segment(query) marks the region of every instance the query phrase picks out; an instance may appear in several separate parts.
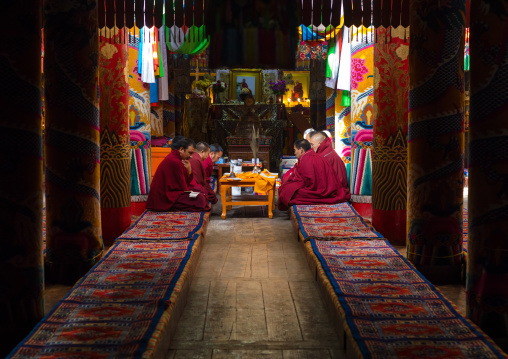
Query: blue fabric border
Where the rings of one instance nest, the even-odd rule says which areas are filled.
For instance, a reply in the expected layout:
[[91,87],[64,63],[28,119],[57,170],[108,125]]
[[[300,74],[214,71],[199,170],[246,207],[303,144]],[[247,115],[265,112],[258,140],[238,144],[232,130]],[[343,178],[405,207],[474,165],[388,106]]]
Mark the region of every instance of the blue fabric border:
[[[141,358],[147,346],[149,341],[157,326],[164,312],[166,303],[170,298],[177,283],[192,253],[192,250],[196,242],[195,240],[190,240],[186,251],[186,255],[182,260],[180,265],[168,287],[165,296],[159,300],[157,314],[152,318],[152,322],[145,333],[145,335],[141,341],[137,342],[141,345],[133,355],[137,358]],[[66,299],[75,288],[79,287],[86,278],[91,275],[98,265],[100,264],[113,253],[114,249],[122,242],[118,241],[112,247],[105,257],[95,264],[89,272],[79,280],[76,284],[53,308],[34,328],[9,354],[6,358],[10,358],[23,346],[27,339],[31,337],[40,327],[40,326],[46,322],[46,318],[50,317]],[[103,347],[108,347],[109,345],[94,344],[94,346]],[[41,352],[44,352],[44,347],[41,347]],[[67,343],[65,346],[70,347]],[[38,346],[29,346],[32,347],[40,347]]]
[[[316,244],[316,240],[312,239],[310,241],[314,253],[318,259],[330,282],[334,290],[345,313],[345,319],[350,330],[353,338],[357,343],[364,357],[371,357],[371,354],[364,343],[364,339],[360,335],[358,330],[354,324],[353,317],[351,313],[351,309],[345,300],[346,295],[341,291],[336,281],[333,277],[329,268],[321,253],[317,249]],[[429,286],[446,305],[451,312],[456,315],[456,319],[459,319],[463,323],[477,336],[479,340],[483,340],[493,352],[494,354],[498,355],[498,359],[506,357],[500,353],[485,337],[485,336],[470,324],[452,305],[433,284],[428,281],[408,260],[398,253],[390,243],[386,240],[383,241],[394,251],[395,255],[400,257],[412,270],[416,272],[419,277]],[[393,342],[397,340],[390,340],[368,339],[374,341],[388,342]],[[456,341],[469,341],[474,339],[468,338],[466,339],[453,339]],[[439,338],[425,338],[425,340],[432,340],[439,341]]]
[[[293,207],[296,218],[297,219],[299,228],[305,240],[311,238],[305,230],[301,220],[301,216],[298,212],[297,205],[294,205]],[[347,203],[364,225],[366,228],[370,228],[373,233],[378,236],[378,238],[382,239],[384,238],[381,233],[378,232],[374,230],[374,227],[367,225],[363,219],[356,211],[349,202],[344,202]],[[343,216],[331,215],[329,216],[325,216],[325,218],[339,218],[356,217],[354,216]],[[360,239],[364,239],[373,238],[371,237],[362,237],[353,236],[349,237],[345,237],[343,238]]]
[[[126,234],[137,226],[138,222],[144,217],[148,210],[145,210],[138,220],[127,230],[118,237],[115,241],[123,241],[121,240],[128,241],[138,240],[157,241],[176,241],[188,239],[192,240],[197,239],[198,234],[197,233],[203,226],[205,212],[200,212],[200,218],[198,223],[195,228],[189,232],[187,236],[178,238],[162,238],[157,239],[141,237],[129,238],[120,238],[125,234]],[[162,213],[173,213],[169,211],[159,212]],[[174,227],[180,227],[179,225]]]

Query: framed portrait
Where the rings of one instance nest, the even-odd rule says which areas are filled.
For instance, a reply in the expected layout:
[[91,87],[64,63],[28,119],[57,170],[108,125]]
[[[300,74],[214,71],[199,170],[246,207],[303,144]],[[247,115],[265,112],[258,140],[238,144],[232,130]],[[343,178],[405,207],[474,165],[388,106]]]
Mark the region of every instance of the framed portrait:
[[258,103],[261,99],[261,69],[233,69],[230,73],[230,99],[242,101],[240,95],[243,89],[243,93],[250,92]]
[[283,97],[283,101],[291,106],[297,105],[300,102],[303,106],[309,97],[310,71],[284,71],[283,75],[284,77],[289,74],[291,74],[293,83],[288,85],[287,88],[289,89]]

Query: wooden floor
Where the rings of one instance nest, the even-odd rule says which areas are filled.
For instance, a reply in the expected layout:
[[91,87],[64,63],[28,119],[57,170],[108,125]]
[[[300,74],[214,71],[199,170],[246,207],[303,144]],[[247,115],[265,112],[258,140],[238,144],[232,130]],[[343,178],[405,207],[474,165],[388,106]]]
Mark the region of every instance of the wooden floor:
[[201,258],[192,284],[188,302],[166,358],[339,358],[344,357],[339,340],[326,314],[314,279],[305,259],[286,212],[276,212],[273,219],[266,218],[266,206],[264,214],[261,206],[251,207],[233,207],[225,220],[221,220],[219,206],[215,206],[208,228]]

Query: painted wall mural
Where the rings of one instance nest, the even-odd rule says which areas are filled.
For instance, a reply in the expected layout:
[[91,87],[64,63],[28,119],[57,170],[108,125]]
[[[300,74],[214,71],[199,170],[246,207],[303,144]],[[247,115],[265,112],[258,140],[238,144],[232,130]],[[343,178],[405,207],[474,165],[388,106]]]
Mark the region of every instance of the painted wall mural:
[[150,144],[152,126],[151,124],[152,116],[150,104],[150,84],[142,82],[139,72],[139,29],[135,29],[136,37],[133,31],[129,37],[129,117],[131,152],[131,196],[147,195],[151,181],[150,162],[151,155]]
[[351,174],[350,187],[352,195],[365,195],[370,196],[372,193],[372,161],[374,106],[373,88],[374,84],[374,44],[372,41],[372,30],[361,27],[353,31],[351,68]]
[[337,96],[335,102],[335,118],[336,122],[335,126],[336,136],[336,147],[335,149],[340,156],[346,166],[348,177],[348,183],[350,183],[351,175],[351,106],[345,106],[341,105],[343,92],[342,90],[337,90]]

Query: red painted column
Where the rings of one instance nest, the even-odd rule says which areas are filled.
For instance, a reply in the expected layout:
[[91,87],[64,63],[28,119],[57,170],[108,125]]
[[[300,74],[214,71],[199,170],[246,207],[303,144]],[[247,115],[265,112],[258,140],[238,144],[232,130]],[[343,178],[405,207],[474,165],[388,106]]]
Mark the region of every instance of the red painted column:
[[100,190],[102,233],[105,244],[110,244],[131,225],[131,207],[130,184],[131,169],[128,107],[129,103],[129,82],[128,50],[127,43],[118,43],[124,39],[122,29],[117,35],[112,44],[110,39],[101,38],[99,49],[100,119],[101,139],[101,185]]
[[382,39],[374,44],[374,64],[375,68],[374,85],[374,120],[373,135],[374,139],[372,180],[373,184],[372,202],[372,224],[379,232],[393,244],[405,246],[406,238],[407,173],[407,145],[408,111],[409,74],[408,65],[409,41],[403,39],[409,36],[408,31],[400,27],[396,29],[391,29],[391,42],[383,41],[390,29],[377,28],[376,38]]

